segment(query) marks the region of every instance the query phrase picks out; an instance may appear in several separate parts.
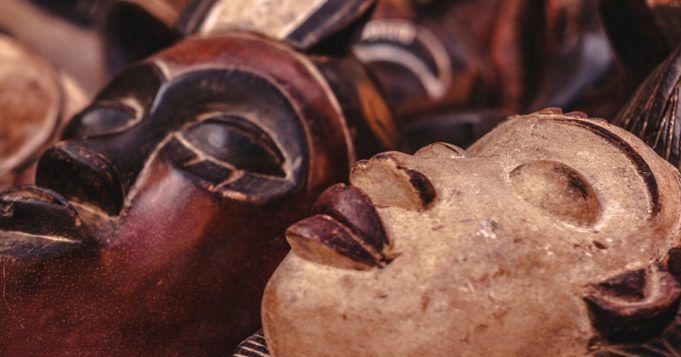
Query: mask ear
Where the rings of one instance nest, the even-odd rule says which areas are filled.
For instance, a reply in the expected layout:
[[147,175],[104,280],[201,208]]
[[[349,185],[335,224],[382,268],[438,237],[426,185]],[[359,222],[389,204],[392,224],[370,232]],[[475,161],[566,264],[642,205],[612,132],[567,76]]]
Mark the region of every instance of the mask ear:
[[654,346],[678,346],[679,332],[679,318],[678,312],[681,287],[673,275],[668,272],[657,263],[646,268],[629,271],[594,285],[591,292],[584,298],[592,324],[597,336],[592,340],[594,355],[602,355],[598,353],[625,351],[643,351]]
[[375,4],[375,0],[311,0],[307,1],[291,0],[273,0],[266,2],[250,0],[246,1],[222,0],[196,0],[184,10],[179,23],[179,31],[185,35],[196,34],[202,36],[233,30],[252,31],[285,42],[300,50],[317,53],[326,54],[348,51],[351,39],[369,18]]

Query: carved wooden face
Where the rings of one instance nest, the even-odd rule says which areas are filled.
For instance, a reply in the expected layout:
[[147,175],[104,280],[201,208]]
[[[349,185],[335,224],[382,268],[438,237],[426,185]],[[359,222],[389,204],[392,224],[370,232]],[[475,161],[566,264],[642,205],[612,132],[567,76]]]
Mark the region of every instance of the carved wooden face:
[[[319,355],[341,353],[352,355],[577,355],[587,354],[591,337],[609,334],[599,321],[599,306],[608,311],[613,305],[598,296],[616,293],[628,280],[608,280],[627,270],[651,271],[652,280],[644,280],[646,288],[621,300],[620,311],[626,320],[628,312],[655,311],[661,300],[668,309],[678,298],[678,288],[648,265],[663,258],[669,248],[678,244],[681,190],[678,172],[632,135],[601,120],[584,119],[579,113],[563,115],[553,110],[510,118],[466,151],[442,143],[425,147],[412,156],[391,151],[355,164],[350,177],[351,186],[336,185],[321,196],[313,211],[317,214],[290,227],[286,236],[293,249],[270,280],[263,302],[264,332],[273,355]],[[656,292],[668,290],[675,294],[675,300]]]
[[[305,214],[314,196],[347,173],[355,152],[354,141],[373,140],[368,136],[360,137],[358,128],[388,111],[367,111],[334,91],[336,86],[325,79],[326,68],[280,44],[249,35],[234,35],[186,41],[120,74],[66,128],[63,141],[42,155],[37,174],[37,187],[25,187],[1,194],[0,258],[7,262],[7,313],[1,314],[0,325],[32,325],[36,335],[18,328],[0,336],[2,351],[81,351],[121,354],[171,353],[207,354],[227,351],[257,326],[259,301],[267,278],[287,250],[279,237],[285,227]],[[365,98],[378,96],[366,77],[352,76],[356,91],[365,90]],[[355,110],[359,124],[349,124],[338,103]],[[45,311],[57,308],[53,315],[45,316]],[[50,336],[49,346],[39,342]]]
[[442,12],[423,14],[412,8],[419,2],[391,1],[380,1],[376,12],[364,28],[360,40],[354,45],[353,52],[369,69],[377,79],[402,120],[407,121],[422,120],[423,116],[438,111],[494,105],[498,105],[498,83],[493,84],[494,76],[492,65],[469,39],[470,35],[451,22],[449,16],[442,19],[438,17]]

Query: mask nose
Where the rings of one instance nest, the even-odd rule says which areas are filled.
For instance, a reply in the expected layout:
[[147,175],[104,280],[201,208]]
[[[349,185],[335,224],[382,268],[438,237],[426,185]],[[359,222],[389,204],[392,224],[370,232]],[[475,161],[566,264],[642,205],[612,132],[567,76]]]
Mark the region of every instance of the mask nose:
[[437,193],[435,187],[427,176],[415,169],[410,167],[408,155],[397,152],[385,152],[377,155],[367,161],[356,162],[351,169],[350,182],[368,195],[377,207],[399,207],[404,209],[421,211],[429,208],[435,199]]
[[43,187],[56,191],[69,200],[98,208],[110,215],[117,215],[122,208],[125,195],[123,186],[115,166],[102,155],[98,153],[73,142],[62,142],[45,152],[39,162],[36,175],[36,184]]

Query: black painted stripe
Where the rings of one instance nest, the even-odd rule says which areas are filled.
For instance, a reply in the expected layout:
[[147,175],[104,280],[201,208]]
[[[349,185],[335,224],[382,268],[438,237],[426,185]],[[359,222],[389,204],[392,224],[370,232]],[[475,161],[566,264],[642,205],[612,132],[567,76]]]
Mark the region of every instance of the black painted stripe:
[[322,39],[337,32],[353,22],[363,14],[362,9],[367,7],[367,4],[372,4],[374,0],[328,0],[312,15],[304,22],[287,36],[287,40],[295,46],[301,48],[307,48],[315,45]]

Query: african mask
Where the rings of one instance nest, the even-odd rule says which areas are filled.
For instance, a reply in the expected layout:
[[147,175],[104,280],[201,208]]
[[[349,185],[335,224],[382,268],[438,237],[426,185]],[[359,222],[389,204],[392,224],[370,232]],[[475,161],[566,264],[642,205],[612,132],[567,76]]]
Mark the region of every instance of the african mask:
[[[286,237],[293,249],[269,281],[262,303],[264,334],[273,356],[367,355],[378,356],[438,356],[581,355],[619,349],[620,343],[649,341],[673,322],[681,290],[675,278],[666,270],[681,266],[666,254],[679,243],[681,186],[678,172],[635,136],[602,120],[588,119],[581,113],[562,114],[559,110],[547,110],[530,115],[511,117],[466,150],[440,143],[424,147],[413,156],[390,151],[353,165],[349,185],[337,184],[321,195],[312,211],[316,214],[289,227]],[[256,335],[241,346],[247,348],[261,342]]]
[[354,47],[354,52],[378,80],[399,115],[399,125],[410,148],[416,149],[435,140],[466,146],[471,144],[508,114],[519,111],[534,111],[547,106],[585,111],[611,117],[632,91],[632,86],[623,85],[627,77],[616,61],[599,21],[596,3],[588,0],[555,0],[540,2],[487,0],[483,1],[421,2],[402,0],[385,0],[380,2],[374,15],[363,31],[361,39]]
[[222,354],[258,327],[260,299],[266,280],[288,249],[281,235],[286,226],[303,216],[315,197],[325,188],[346,176],[351,161],[381,147],[395,146],[390,113],[358,63],[349,59],[304,56],[285,44],[249,34],[235,33],[218,37],[187,40],[127,70],[113,80],[84,111],[74,117],[65,130],[64,139],[41,157],[35,185],[0,193],[0,259],[3,265],[4,302],[0,308],[0,349],[10,354],[69,353],[117,355]]
[[186,8],[181,17],[179,29],[183,34],[204,36],[234,30],[253,32],[286,42],[298,49],[319,53],[341,53],[349,47],[349,40],[363,26],[375,4],[376,0],[311,0],[307,1],[285,0],[262,1],[198,0]]
[[373,7],[375,0],[318,0],[302,1],[280,0],[269,1],[177,0],[110,0],[102,7],[103,29],[107,64],[111,73],[116,73],[127,64],[137,61],[187,36],[208,36],[236,30],[252,32],[288,43],[297,49],[325,54],[346,52],[349,46],[349,40],[362,27]]
[[85,98],[78,86],[64,74],[55,69],[50,63],[35,54],[7,35],[0,35],[0,120],[0,188],[5,188],[13,184],[31,182],[35,161],[42,151],[55,141],[64,121],[63,118],[71,116],[85,105]]
[[494,70],[491,63],[483,56],[477,44],[472,43],[466,33],[449,22],[449,17],[442,17],[441,13],[419,12],[418,5],[403,1],[381,1],[374,15],[364,28],[359,41],[353,48],[354,53],[369,69],[378,81],[403,121],[410,121],[422,119],[423,115],[445,109],[464,108],[497,104],[498,100],[494,81]]

